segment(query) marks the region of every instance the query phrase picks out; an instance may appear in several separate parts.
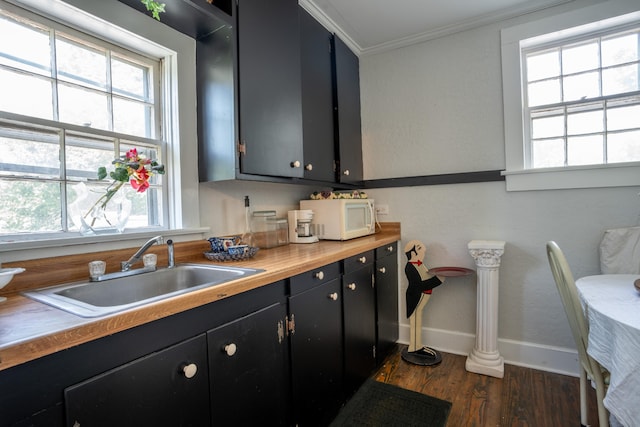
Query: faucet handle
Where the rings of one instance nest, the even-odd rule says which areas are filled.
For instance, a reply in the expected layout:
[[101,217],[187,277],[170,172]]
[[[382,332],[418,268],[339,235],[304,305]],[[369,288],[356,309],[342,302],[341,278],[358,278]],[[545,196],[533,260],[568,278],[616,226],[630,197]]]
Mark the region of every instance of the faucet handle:
[[166,242],[168,253],[168,268],[173,268],[175,265],[174,251],[173,242],[170,238]]

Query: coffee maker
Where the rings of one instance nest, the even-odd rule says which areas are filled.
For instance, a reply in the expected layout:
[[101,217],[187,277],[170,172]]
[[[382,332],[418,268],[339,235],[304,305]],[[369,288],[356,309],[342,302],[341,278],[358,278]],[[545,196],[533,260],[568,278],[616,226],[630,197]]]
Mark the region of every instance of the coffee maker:
[[312,235],[312,228],[311,223],[313,216],[313,210],[292,210],[288,212],[289,238],[290,243],[313,243],[319,240],[317,236]]

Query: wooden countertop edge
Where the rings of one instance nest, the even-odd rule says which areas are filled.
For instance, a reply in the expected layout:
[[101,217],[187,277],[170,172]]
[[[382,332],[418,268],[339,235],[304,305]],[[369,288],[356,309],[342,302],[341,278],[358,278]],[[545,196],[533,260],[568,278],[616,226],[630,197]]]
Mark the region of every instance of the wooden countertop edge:
[[[78,345],[244,292],[273,283],[399,240],[400,236],[400,223],[384,223],[381,230],[373,235],[343,242],[325,241],[310,245],[299,245],[293,244],[259,251],[253,259],[243,261],[223,263],[223,265],[264,269],[264,272],[209,288],[199,290],[111,315],[95,318],[82,318],[24,297],[15,292],[8,295],[8,300],[0,306],[0,371]],[[196,251],[176,260],[181,263],[221,264],[208,261],[201,253],[202,246],[196,245]],[[4,337],[5,333],[11,335],[13,328],[29,329],[33,331],[15,339]],[[85,259],[76,262],[86,271]],[[32,282],[30,286],[21,286],[22,290],[35,287]],[[159,252],[159,266],[163,260]],[[48,283],[37,287],[52,285]],[[46,264],[40,261],[39,265]]]

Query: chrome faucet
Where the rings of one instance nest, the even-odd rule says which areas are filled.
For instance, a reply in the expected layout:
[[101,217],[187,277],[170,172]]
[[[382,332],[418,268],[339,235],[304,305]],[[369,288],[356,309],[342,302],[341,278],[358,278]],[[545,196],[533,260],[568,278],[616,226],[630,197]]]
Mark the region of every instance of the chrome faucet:
[[162,244],[164,241],[162,236],[156,236],[149,240],[143,245],[137,251],[129,260],[121,262],[121,271],[125,272],[130,270],[131,266],[136,263],[149,248],[154,244]]

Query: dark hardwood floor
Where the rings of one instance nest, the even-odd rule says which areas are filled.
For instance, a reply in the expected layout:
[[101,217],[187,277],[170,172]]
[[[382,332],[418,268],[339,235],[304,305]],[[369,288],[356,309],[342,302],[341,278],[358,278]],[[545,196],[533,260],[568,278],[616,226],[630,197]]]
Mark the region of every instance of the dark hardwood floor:
[[[442,363],[432,367],[414,365],[401,360],[401,350],[407,346],[398,345],[397,349],[373,375],[376,380],[452,402],[452,408],[446,427],[478,426],[498,426],[563,427],[580,426],[579,391],[579,378],[505,364],[503,379],[467,372],[465,368],[466,356],[443,353]],[[595,392],[592,388],[589,393],[589,422],[592,427],[598,427],[598,419]]]

